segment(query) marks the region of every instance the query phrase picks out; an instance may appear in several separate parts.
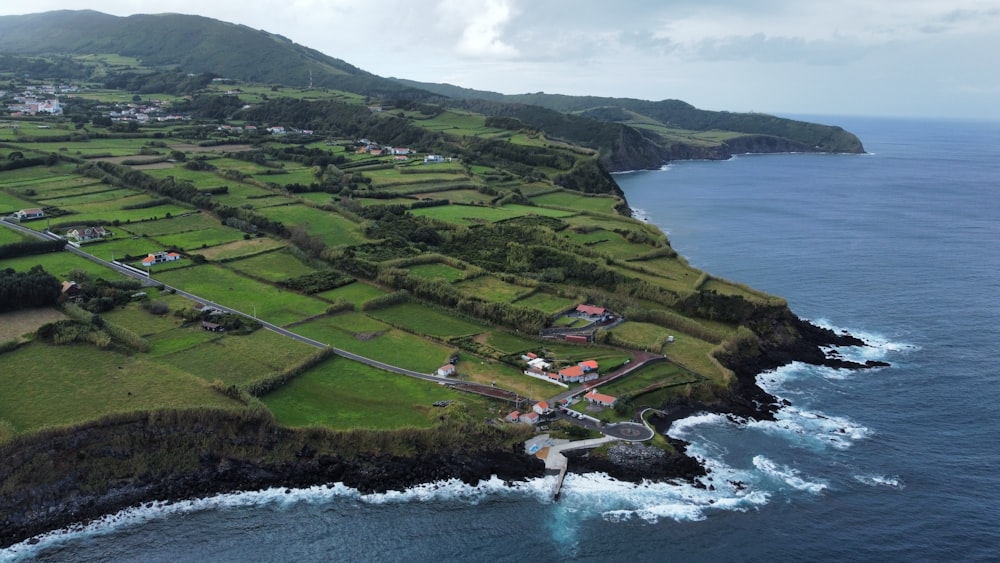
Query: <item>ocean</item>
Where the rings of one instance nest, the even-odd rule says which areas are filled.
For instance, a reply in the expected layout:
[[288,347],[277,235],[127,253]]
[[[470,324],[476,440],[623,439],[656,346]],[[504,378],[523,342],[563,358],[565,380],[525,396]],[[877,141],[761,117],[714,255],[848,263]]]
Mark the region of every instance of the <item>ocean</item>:
[[797,315],[838,330],[845,329],[869,342],[871,347],[840,350],[846,358],[888,360],[892,367],[860,371],[842,371],[795,364],[758,376],[763,387],[792,403],[772,422],[734,423],[721,416],[700,414],[674,424],[670,433],[691,443],[690,451],[712,469],[703,489],[674,484],[627,484],[599,475],[568,475],[561,501],[552,503],[544,478],[510,487],[496,480],[471,487],[455,483],[436,483],[402,492],[366,496],[336,484],[304,490],[272,490],[128,510],[83,529],[57,532],[0,552],[0,559],[54,561],[256,561],[323,560],[384,561],[562,559],[592,561],[728,560],[1000,560],[1000,140],[1000,123],[804,116],[795,117],[840,125],[860,136],[869,155],[742,155],[725,162],[678,162],[663,169],[616,175],[636,214],[667,231],[674,247],[700,269],[785,297]]

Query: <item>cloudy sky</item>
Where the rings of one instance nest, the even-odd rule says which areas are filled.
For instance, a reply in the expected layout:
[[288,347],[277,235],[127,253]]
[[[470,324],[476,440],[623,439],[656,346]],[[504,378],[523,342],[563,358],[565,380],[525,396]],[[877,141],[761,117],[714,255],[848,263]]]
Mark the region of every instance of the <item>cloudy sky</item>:
[[377,74],[510,93],[537,92],[683,100],[706,109],[816,115],[882,115],[1000,119],[1000,0],[615,0],[441,0],[364,2],[356,0],[158,0],[36,0],[2,3],[0,15],[85,7],[116,15],[172,12],[202,15],[271,31]]

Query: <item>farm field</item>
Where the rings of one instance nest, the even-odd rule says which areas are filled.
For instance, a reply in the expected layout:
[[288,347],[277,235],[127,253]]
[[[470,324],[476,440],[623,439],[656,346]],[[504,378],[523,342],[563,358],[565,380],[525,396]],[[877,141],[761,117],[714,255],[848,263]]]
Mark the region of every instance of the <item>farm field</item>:
[[303,263],[289,252],[281,250],[273,252],[264,253],[241,259],[227,262],[226,266],[237,271],[250,276],[262,278],[271,282],[275,282],[311,273],[316,270]]
[[209,264],[173,270],[155,274],[157,280],[200,296],[217,303],[230,307],[248,314],[253,314],[254,308],[259,318],[278,325],[283,325],[323,313],[327,304],[319,300],[304,296],[247,278],[224,268]]
[[336,315],[317,318],[295,327],[296,332],[320,342],[390,364],[425,373],[431,373],[447,361],[452,352],[451,348],[392,327],[361,313],[343,313]]
[[561,297],[542,291],[538,291],[526,297],[521,298],[514,301],[515,305],[537,309],[550,315],[554,315],[570,309],[579,303],[575,300]]
[[615,396],[630,395],[635,396],[637,392],[652,386],[661,386],[666,387],[703,382],[704,378],[675,364],[667,362],[656,362],[644,366],[638,371],[601,387],[601,392]]
[[17,271],[26,271],[39,264],[49,273],[62,280],[69,280],[69,274],[75,270],[80,270],[89,274],[93,279],[102,278],[109,280],[124,280],[125,276],[92,261],[65,251],[61,251],[35,255],[4,259],[0,260],[0,268],[12,268]]
[[457,288],[470,295],[474,295],[487,300],[502,302],[512,302],[520,296],[532,290],[533,289],[508,283],[489,275],[483,275],[472,279],[459,282],[455,284]]
[[453,267],[443,263],[434,263],[430,264],[421,264],[408,267],[407,269],[411,274],[428,279],[443,279],[449,281],[456,281],[461,279],[465,276],[465,271]]
[[223,261],[270,251],[286,247],[284,242],[268,237],[253,237],[255,238],[239,240],[215,246],[205,249],[201,249],[197,252],[202,255],[209,261]]
[[21,241],[26,240],[20,233],[4,226],[0,225],[0,245],[8,244]]
[[36,329],[44,324],[61,320],[66,318],[64,314],[55,308],[41,308],[39,309],[25,309],[0,313],[0,343],[18,339],[23,336],[33,334]]
[[243,408],[241,404],[213,390],[205,380],[142,355],[127,355],[86,344],[62,345],[55,354],[49,344],[33,342],[3,355],[4,369],[0,371],[0,383],[5,391],[0,396],[0,409],[4,419],[18,433],[92,420],[116,412],[156,411],[161,409],[203,407],[234,409]]
[[370,316],[395,326],[420,334],[445,339],[461,336],[478,334],[490,330],[484,325],[471,322],[452,316],[433,308],[416,303],[409,302],[371,312]]
[[435,401],[451,400],[458,403],[445,408],[454,409],[471,402],[478,402],[473,396],[448,389],[440,385],[378,370],[362,364],[333,357],[265,397],[263,401],[281,424],[296,427],[320,425],[336,429],[367,429],[428,428],[434,426],[445,409],[432,406]]
[[359,307],[364,303],[372,299],[386,294],[386,291],[370,284],[359,281],[350,284],[323,292],[316,295],[332,302],[342,299],[344,299]]
[[499,387],[513,391],[525,397],[537,400],[549,397],[565,390],[564,387],[554,385],[525,375],[518,368],[493,360],[485,360],[462,353],[460,361],[455,365],[460,380],[489,385],[495,384]]
[[[0,215],[8,215],[21,209],[38,207],[38,205],[32,201],[11,195],[3,191],[0,191]],[[3,184],[0,182],[0,188],[3,188]]]
[[[288,338],[268,330],[260,329],[248,335],[217,335],[195,346],[188,347],[159,357],[159,362],[198,376],[208,382],[219,380],[226,385],[241,385],[260,380],[289,366],[298,364],[316,351],[314,347]],[[183,330],[204,333],[200,328],[192,327]]]
[[361,232],[359,226],[338,214],[317,209],[303,205],[289,205],[262,209],[258,212],[273,220],[281,221],[286,227],[297,226],[305,227],[312,236],[318,236],[329,246],[352,245],[368,242]]
[[615,215],[614,206],[621,201],[619,198],[606,196],[586,196],[579,194],[570,192],[560,191],[530,197],[531,200],[538,205],[544,205],[576,209],[587,211]]

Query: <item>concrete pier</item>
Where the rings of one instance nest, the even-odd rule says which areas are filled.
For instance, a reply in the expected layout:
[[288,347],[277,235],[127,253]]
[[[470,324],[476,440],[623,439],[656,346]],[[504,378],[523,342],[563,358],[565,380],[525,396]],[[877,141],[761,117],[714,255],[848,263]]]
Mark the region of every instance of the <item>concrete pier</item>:
[[609,442],[617,441],[618,438],[607,436],[600,438],[576,441],[557,440],[549,439],[547,435],[541,435],[525,443],[530,453],[532,447],[539,447],[534,453],[540,458],[544,460],[547,474],[556,475],[556,482],[553,488],[552,497],[554,501],[558,500],[568,466],[568,459],[561,453],[567,451],[593,448]]

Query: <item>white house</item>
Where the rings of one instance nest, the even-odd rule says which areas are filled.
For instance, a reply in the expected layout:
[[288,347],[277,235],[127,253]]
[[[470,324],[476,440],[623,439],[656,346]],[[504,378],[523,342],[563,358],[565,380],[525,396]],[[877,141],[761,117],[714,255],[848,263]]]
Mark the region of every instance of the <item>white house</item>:
[[445,162],[445,158],[440,155],[426,155],[423,160],[424,163],[438,163]]
[[144,266],[149,266],[165,262],[169,262],[181,259],[181,255],[175,252],[158,251],[160,252],[151,253],[141,261]]
[[81,242],[91,240],[100,239],[109,235],[108,231],[101,226],[94,226],[92,227],[84,226],[72,228],[66,231],[66,237]]
[[19,221],[36,219],[43,218],[45,215],[43,210],[39,208],[30,208],[26,209],[22,209],[14,213],[14,215]]
[[606,407],[613,407],[618,398],[612,396],[600,393],[599,393],[596,388],[590,391],[585,395],[585,399],[590,403]]
[[521,422],[531,424],[535,424],[539,421],[540,415],[536,412],[525,413],[520,415],[519,420]]
[[539,401],[532,407],[533,411],[538,414],[542,415],[546,414],[549,410],[549,406],[548,402],[544,401]]
[[453,364],[446,364],[437,369],[436,375],[440,377],[447,377],[455,375],[456,369]]

